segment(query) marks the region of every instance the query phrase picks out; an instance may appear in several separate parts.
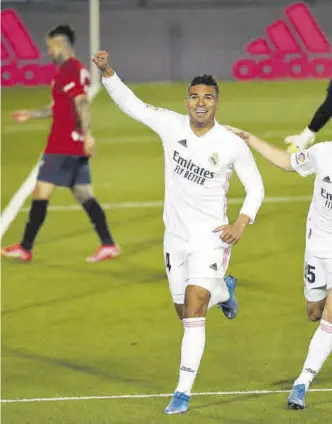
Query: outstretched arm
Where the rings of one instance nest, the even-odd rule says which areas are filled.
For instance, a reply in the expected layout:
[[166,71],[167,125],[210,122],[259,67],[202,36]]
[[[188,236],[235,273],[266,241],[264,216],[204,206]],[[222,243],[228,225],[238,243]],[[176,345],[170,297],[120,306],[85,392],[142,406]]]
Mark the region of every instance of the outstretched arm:
[[294,171],[291,162],[291,154],[251,134],[234,127],[227,126],[227,128],[242,138],[248,145],[259,153],[273,164],[278,167],[287,171]]
[[287,171],[294,171],[291,164],[291,154],[253,135],[249,135],[247,142],[247,144],[276,166]]
[[14,120],[21,123],[26,121],[27,120],[37,118],[43,118],[50,117],[52,114],[52,110],[51,105],[49,105],[42,108],[34,110],[19,110],[12,113],[11,116]]
[[141,100],[124,84],[111,67],[108,62],[109,56],[106,51],[99,51],[92,59],[102,74],[102,82],[109,95],[124,113],[149,127],[159,134],[169,127],[170,123],[180,115],[177,113],[163,109],[158,108],[145,103]]

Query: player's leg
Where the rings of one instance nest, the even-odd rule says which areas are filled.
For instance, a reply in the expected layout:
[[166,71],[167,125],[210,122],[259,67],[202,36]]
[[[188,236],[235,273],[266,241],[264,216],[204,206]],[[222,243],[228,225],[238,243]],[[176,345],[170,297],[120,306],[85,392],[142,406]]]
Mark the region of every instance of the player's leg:
[[36,236],[42,225],[46,217],[48,204],[56,186],[52,183],[44,181],[37,181],[36,186],[32,194],[32,201],[29,213],[29,219],[26,225],[21,244],[24,249],[28,251],[32,249]]
[[178,237],[172,235],[166,234],[164,238],[164,262],[169,286],[169,290],[173,301],[176,312],[180,320],[182,320],[184,316],[184,304],[186,284],[185,242]]
[[[164,240],[164,258],[166,271],[169,284],[169,287],[172,298],[178,317],[183,321],[185,309],[185,297],[187,273],[186,254],[186,242],[178,237],[172,235],[166,234]],[[165,413],[170,414],[184,412],[188,409],[189,396],[182,393],[175,393],[170,403],[165,410]]]
[[[238,310],[238,304],[237,300],[235,296],[235,291],[237,283],[237,278],[231,275],[224,276],[224,278],[221,285],[219,284],[216,289],[217,291],[219,288],[219,296],[224,297],[224,284],[225,284],[229,294],[229,298],[225,300],[219,300],[217,304],[219,308],[223,311],[224,315],[229,319],[233,319],[237,316]],[[230,260],[231,252],[231,247],[224,243],[223,257],[222,262],[222,267],[226,270],[228,266]],[[216,297],[214,292],[212,291],[210,303]]]
[[185,295],[184,316],[182,320],[184,331],[181,347],[181,352],[180,375],[177,387],[170,402],[164,411],[167,414],[179,414],[188,411],[191,391],[193,385],[196,377],[205,346],[205,317],[210,297],[210,291],[202,287],[190,284],[186,289]]
[[332,288],[328,292],[326,303],[322,318],[318,327],[310,343],[307,357],[302,370],[298,378],[295,380],[293,388],[288,399],[288,406],[292,409],[303,409],[305,406],[305,395],[310,385],[320,370],[326,360],[332,352]]
[[[185,300],[183,324],[184,332],[181,348],[181,355],[180,372],[178,384],[171,401],[165,410],[165,414],[177,414],[186,412],[188,409],[191,392],[205,348],[205,317],[212,294],[220,284],[224,284],[223,279],[226,270],[222,262],[222,249],[207,249],[203,251],[200,247],[199,251],[194,251],[189,254],[187,260],[187,285],[185,293]],[[226,301],[229,296],[226,286],[221,301]]]
[[[237,283],[237,278],[231,275],[227,275],[221,280],[219,282],[211,293],[211,297],[209,302],[208,309],[216,305],[222,310],[225,316],[229,319],[233,319],[237,316],[238,308],[238,304],[237,300],[235,296],[235,290]],[[229,262],[231,254],[231,246],[225,245],[223,251],[222,265],[223,269],[227,269]],[[210,267],[217,265],[215,264],[211,264]]]
[[91,178],[89,162],[88,158],[77,158],[77,168],[72,187],[72,191],[75,198],[82,206],[89,218],[100,240],[101,245],[97,249],[94,255],[86,259],[89,262],[96,262],[113,258],[119,256],[120,252],[119,246],[115,242],[110,231],[104,211],[94,196],[91,183]]
[[296,380],[288,399],[288,406],[293,409],[303,409],[305,406],[305,395],[311,383],[320,370],[323,364],[332,351],[332,259],[320,259],[306,254],[305,291],[308,304],[307,309],[310,320],[316,321],[320,317],[322,305],[325,304],[319,327],[317,329],[310,343],[307,357],[302,370],[299,376]]
[[307,300],[306,304],[306,308],[308,319],[313,322],[315,322],[319,321],[322,317],[326,302],[326,298],[322,299],[324,300],[314,301],[309,301]]
[[[222,279],[218,280],[218,282],[210,294],[210,299],[208,305],[208,310],[217,305],[221,309],[222,309],[225,315],[228,319],[232,319],[236,316],[238,308],[237,301],[234,294],[235,286],[236,288],[237,279],[231,275],[227,275]],[[181,303],[181,304],[174,303],[175,308],[178,315],[181,320],[184,318],[184,310],[185,305]]]
[[28,220],[26,224],[21,243],[9,246],[2,250],[2,255],[25,261],[28,261],[32,259],[32,249],[38,233],[46,217],[48,205],[50,199],[56,186],[56,181],[52,176],[50,170],[58,169],[58,161],[50,155],[44,155],[39,171],[36,185],[32,194],[32,200],[29,212]]

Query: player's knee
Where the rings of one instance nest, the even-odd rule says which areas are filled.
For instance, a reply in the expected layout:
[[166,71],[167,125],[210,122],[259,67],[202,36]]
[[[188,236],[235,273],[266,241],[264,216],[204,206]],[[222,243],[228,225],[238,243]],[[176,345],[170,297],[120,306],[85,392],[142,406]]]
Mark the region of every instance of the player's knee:
[[309,320],[313,322],[316,322],[320,320],[322,316],[322,311],[317,307],[308,307],[307,310],[307,315]]
[[49,200],[51,197],[54,190],[55,186],[54,184],[42,181],[37,181],[36,185],[32,193],[32,196],[33,200]]
[[190,305],[186,305],[184,311],[184,318],[196,318],[203,317],[206,315],[207,305],[192,305],[188,304]]
[[75,198],[79,203],[83,205],[84,204],[93,197],[93,195],[92,186],[88,184],[84,185],[76,185],[72,188],[72,192]]
[[207,307],[210,299],[210,295],[209,291],[201,287],[193,285],[190,285],[186,287],[185,299],[184,317],[189,318],[202,317],[206,315]]

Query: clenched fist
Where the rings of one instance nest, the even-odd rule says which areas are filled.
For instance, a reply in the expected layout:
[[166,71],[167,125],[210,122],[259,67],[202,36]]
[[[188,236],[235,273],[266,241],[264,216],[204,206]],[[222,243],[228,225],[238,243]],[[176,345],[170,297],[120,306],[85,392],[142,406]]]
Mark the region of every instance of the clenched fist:
[[92,57],[92,61],[103,74],[103,76],[112,76],[114,73],[108,62],[109,58],[109,55],[107,51],[99,51]]

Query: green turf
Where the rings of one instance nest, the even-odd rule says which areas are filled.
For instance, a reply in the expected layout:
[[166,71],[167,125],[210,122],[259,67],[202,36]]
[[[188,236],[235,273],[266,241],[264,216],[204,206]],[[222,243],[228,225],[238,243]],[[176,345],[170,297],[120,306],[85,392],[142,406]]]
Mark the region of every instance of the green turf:
[[[24,265],[2,260],[2,399],[170,393],[176,386],[182,328],[175,315],[168,290],[162,259],[162,208],[156,207],[135,209],[106,209],[114,233],[123,250],[123,255],[116,261],[94,265],[83,262],[97,245],[97,240],[83,211],[51,211],[37,241],[33,262]],[[217,309],[208,313],[206,349],[194,390],[201,392],[289,389],[305,358],[308,344],[316,326],[307,322],[302,291],[302,268],[305,220],[309,202],[264,203],[254,226],[249,228],[240,244],[233,249],[230,271],[240,278],[237,292],[241,310],[235,322],[227,322]],[[193,398],[190,414],[179,417],[165,417],[162,412],[168,398],[97,400],[2,404],[2,422],[6,424],[87,423],[152,423],[292,423],[329,423],[332,415],[332,392],[308,394],[308,409],[299,413],[285,410],[287,394],[202,396]],[[163,154],[161,146],[153,132],[127,117],[101,92],[93,104],[94,131],[98,145],[98,153],[92,162],[95,193],[102,203],[158,201],[163,199]],[[305,126],[324,95],[326,82],[306,82],[246,83],[221,83],[221,104],[218,120],[255,132],[280,146],[284,136]],[[49,102],[48,90],[9,89],[2,92],[2,209],[6,205],[36,162],[45,142],[49,124],[48,120],[36,120],[17,126],[7,117],[12,109],[38,107]],[[313,179],[282,172],[258,157],[257,161],[265,182],[266,196],[298,196],[311,194]],[[147,102],[182,111],[185,84],[133,85],[136,93]],[[21,212],[5,236],[3,243],[19,242],[27,213]],[[312,388],[332,388],[332,363],[330,359],[324,366]],[[71,205],[75,202],[67,191],[60,189],[55,195],[51,205]],[[243,188],[233,176],[229,197],[243,197]],[[235,219],[240,206],[229,205],[229,217]],[[331,124],[320,135],[320,139],[331,139]]]

